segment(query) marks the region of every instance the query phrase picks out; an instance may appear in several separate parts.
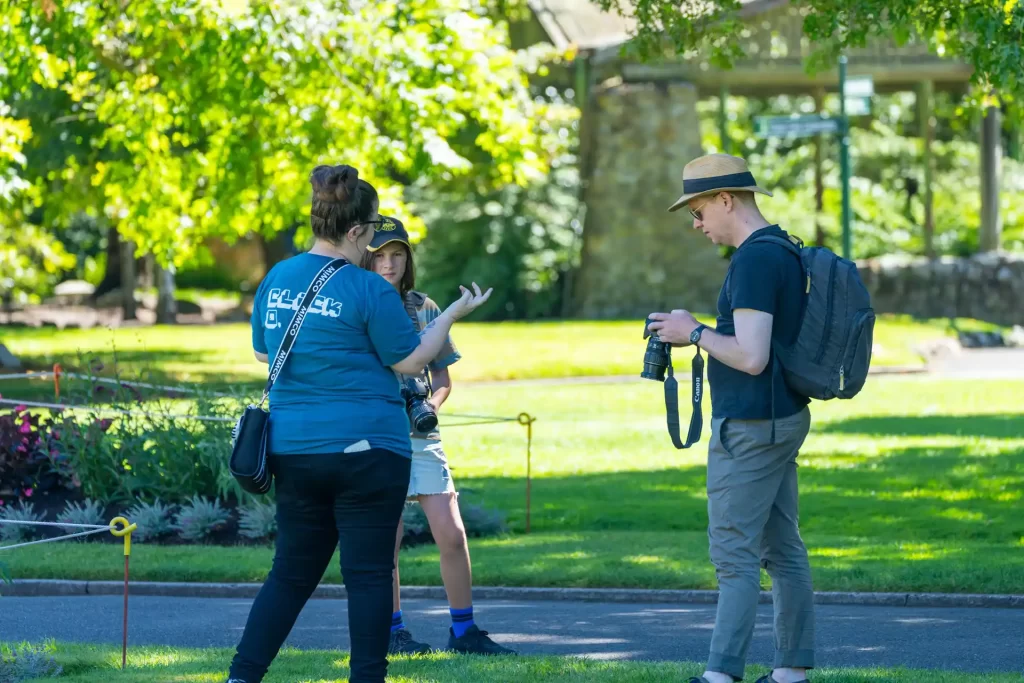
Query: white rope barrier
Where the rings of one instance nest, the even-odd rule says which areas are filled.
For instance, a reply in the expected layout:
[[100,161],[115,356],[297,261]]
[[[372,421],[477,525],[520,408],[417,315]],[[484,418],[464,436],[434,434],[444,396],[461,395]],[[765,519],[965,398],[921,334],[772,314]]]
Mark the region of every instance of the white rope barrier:
[[169,419],[179,419],[212,422],[236,422],[234,418],[183,414],[165,413],[146,411],[133,411],[121,409],[109,408],[93,405],[81,405],[57,404],[0,398],[0,404],[17,405],[54,410],[88,411],[96,413],[127,415],[137,415]]
[[108,530],[112,528],[110,524],[100,525],[80,524],[56,522],[34,521],[11,520],[5,519],[0,519],[0,523],[4,523],[17,525],[42,526],[68,528],[96,529],[101,530]]
[[[48,378],[58,375],[62,378],[80,379],[100,383],[153,389],[183,393],[203,393],[193,388],[182,386],[159,385],[90,375],[84,375],[79,373],[65,372],[56,373],[52,371],[42,371],[38,372],[0,375],[0,381],[11,379]],[[220,392],[208,392],[209,395],[219,397],[233,397],[233,395]]]
[[[88,531],[45,539],[20,543],[11,545],[0,545],[0,551],[58,541],[101,533],[108,532],[111,527],[104,527]],[[0,523],[11,522],[8,520],[0,520]]]
[[15,379],[43,378],[52,376],[54,373],[51,371],[46,371],[44,372],[18,373],[0,375],[0,380]]

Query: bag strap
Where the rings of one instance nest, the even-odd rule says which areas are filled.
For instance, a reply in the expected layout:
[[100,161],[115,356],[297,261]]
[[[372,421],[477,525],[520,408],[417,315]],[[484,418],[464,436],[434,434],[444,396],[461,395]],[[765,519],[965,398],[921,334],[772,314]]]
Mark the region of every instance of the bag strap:
[[678,383],[674,376],[671,359],[668,366],[668,375],[664,387],[668,430],[674,445],[678,450],[688,448],[701,439],[702,427],[703,423],[701,406],[704,386],[703,377],[704,361],[698,346],[691,365],[692,410],[688,434],[685,444],[681,441],[679,429],[680,426],[677,389]]
[[349,265],[349,261],[343,258],[337,258],[325,265],[317,274],[302,297],[301,304],[292,318],[270,368],[268,380],[260,403],[261,407],[267,399],[272,387],[276,381],[291,351],[298,333],[304,322],[309,308],[319,293],[331,278],[344,267]]

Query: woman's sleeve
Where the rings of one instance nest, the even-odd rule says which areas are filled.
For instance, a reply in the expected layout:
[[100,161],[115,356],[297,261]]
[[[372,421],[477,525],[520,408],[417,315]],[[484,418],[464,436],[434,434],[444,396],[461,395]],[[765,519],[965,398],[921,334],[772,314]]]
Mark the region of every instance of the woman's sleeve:
[[265,300],[264,302],[265,289],[264,285],[269,278],[265,277],[259,286],[254,297],[251,319],[252,346],[255,351],[266,355],[268,351],[264,336],[264,330],[263,319],[265,308]]
[[381,362],[386,366],[391,366],[407,358],[419,345],[419,337],[405,309],[400,296],[396,289],[380,276],[368,277],[365,290],[367,298],[364,308],[368,335]]

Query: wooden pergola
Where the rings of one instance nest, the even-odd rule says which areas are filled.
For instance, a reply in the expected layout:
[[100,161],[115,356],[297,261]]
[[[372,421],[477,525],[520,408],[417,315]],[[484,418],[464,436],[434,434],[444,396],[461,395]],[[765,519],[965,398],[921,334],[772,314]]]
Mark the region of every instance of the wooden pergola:
[[[579,52],[571,71],[561,75],[572,84],[582,111],[584,138],[600,108],[593,99],[611,84],[647,84],[662,88],[681,83],[695,89],[697,98],[718,97],[723,104],[729,96],[764,97],[783,95],[811,95],[820,106],[827,94],[839,92],[836,69],[809,75],[804,65],[813,48],[802,32],[803,11],[786,0],[743,0],[742,16],[747,29],[737,38],[744,43],[746,57],[728,70],[717,69],[698,53],[671,60],[641,63],[622,58],[621,47],[630,39],[631,21],[599,10],[590,0],[528,0],[532,13],[531,21],[514,27],[513,38],[522,45],[545,39],[560,48],[575,46]],[[929,255],[933,255],[932,236],[934,229],[931,182],[932,171],[931,144],[935,134],[934,93],[940,92],[964,93],[970,86],[972,67],[961,62],[937,56],[920,40],[898,45],[892,39],[882,38],[847,53],[849,77],[871,76],[876,93],[911,91],[917,93],[919,130],[924,141],[921,162],[925,172],[921,196],[925,206],[924,237]],[[997,250],[1000,242],[999,189],[1002,121],[999,107],[990,107],[980,127],[982,196],[980,250]],[[583,201],[589,205],[587,180],[600,156],[601,139],[582,140]],[[726,134],[724,108],[720,121],[721,149],[734,150]],[[587,259],[588,224],[585,220],[583,258]],[[682,167],[671,170],[677,177]]]

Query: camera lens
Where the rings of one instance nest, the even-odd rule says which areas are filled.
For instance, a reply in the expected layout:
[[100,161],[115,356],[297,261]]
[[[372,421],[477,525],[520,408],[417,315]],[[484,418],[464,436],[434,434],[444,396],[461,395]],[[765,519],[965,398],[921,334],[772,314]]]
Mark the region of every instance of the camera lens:
[[424,402],[418,402],[410,411],[410,420],[416,432],[424,433],[428,432],[436,428],[438,421],[436,414],[429,405]]
[[643,370],[641,374],[642,378],[655,380],[661,382],[665,382],[666,371],[670,361],[669,352],[670,345],[663,342],[656,336],[652,336],[648,339],[648,343],[643,362]]

